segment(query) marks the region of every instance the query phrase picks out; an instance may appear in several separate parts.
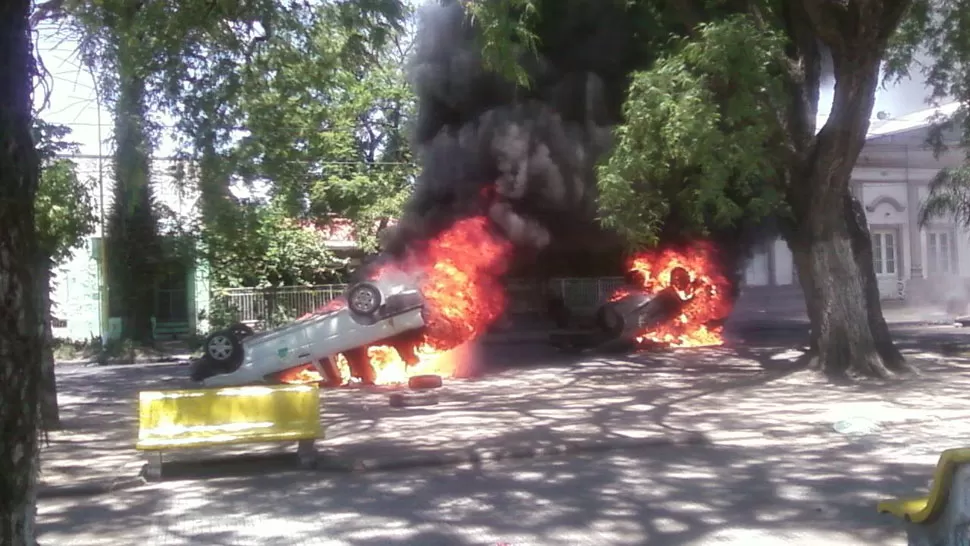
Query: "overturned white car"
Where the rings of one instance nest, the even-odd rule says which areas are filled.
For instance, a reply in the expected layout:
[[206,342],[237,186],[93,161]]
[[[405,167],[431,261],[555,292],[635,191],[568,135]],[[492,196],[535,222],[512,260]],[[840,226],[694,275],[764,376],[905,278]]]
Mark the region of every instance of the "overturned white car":
[[333,372],[325,364],[341,353],[354,352],[396,337],[421,330],[425,325],[423,314],[424,301],[412,278],[403,273],[383,272],[379,279],[355,284],[345,294],[346,306],[318,313],[281,327],[258,333],[241,324],[211,334],[204,344],[202,357],[192,363],[190,375],[193,380],[212,387],[234,386],[275,382],[281,373],[312,362],[324,378]]

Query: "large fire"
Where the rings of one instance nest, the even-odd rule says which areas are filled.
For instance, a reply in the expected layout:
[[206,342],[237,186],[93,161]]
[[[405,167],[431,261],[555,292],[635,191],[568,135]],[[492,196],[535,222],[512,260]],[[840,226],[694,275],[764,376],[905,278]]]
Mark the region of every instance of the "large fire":
[[[486,217],[473,217],[459,221],[394,266],[420,277],[420,290],[425,301],[425,320],[427,325],[420,340],[416,340],[414,355],[418,361],[408,365],[395,348],[389,345],[371,346],[366,352],[374,372],[370,382],[380,385],[402,384],[415,375],[435,374],[447,378],[461,376],[462,364],[468,361],[467,349],[470,342],[479,337],[505,310],[505,297],[500,282],[512,250],[510,243],[493,233]],[[311,362],[283,373],[279,380],[290,383],[324,381]],[[348,384],[354,378],[363,379],[345,355],[339,355],[334,361],[340,384]],[[342,300],[333,300],[316,312],[332,311],[345,305]]]
[[[672,286],[685,303],[679,316],[674,320],[639,334],[636,339],[642,343],[655,343],[673,347],[694,347],[718,345],[723,344],[722,329],[719,324],[713,324],[727,317],[731,309],[730,288],[728,280],[717,269],[713,245],[707,242],[698,242],[683,251],[669,250],[639,253],[631,259],[628,267],[640,283],[640,289],[651,294]],[[621,288],[612,295],[610,300],[614,301],[630,293],[630,289]],[[685,271],[689,278],[678,279],[678,274]]]

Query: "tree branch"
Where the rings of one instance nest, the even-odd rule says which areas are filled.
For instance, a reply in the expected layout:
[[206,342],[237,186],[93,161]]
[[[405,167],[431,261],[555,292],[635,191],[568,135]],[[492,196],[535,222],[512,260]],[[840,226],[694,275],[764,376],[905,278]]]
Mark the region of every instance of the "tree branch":
[[801,0],[800,4],[812,25],[813,30],[820,40],[833,51],[833,56],[842,55],[851,56],[853,52],[877,48],[881,55],[886,43],[898,26],[902,17],[912,4],[912,0]]
[[56,20],[64,16],[64,5],[67,0],[48,0],[48,1],[37,4],[30,18],[30,23],[31,27],[35,27],[42,22],[50,20]]
[[[860,0],[802,0],[791,4],[801,4],[799,6],[810,22],[813,30],[816,35],[825,45],[834,50],[842,51],[847,47],[852,31],[849,20],[852,7],[858,7]],[[861,0],[861,3],[868,3],[868,0]]]
[[673,2],[671,10],[675,13],[681,23],[685,26],[689,33],[693,33],[698,26],[708,20],[703,4],[697,0],[678,0]]

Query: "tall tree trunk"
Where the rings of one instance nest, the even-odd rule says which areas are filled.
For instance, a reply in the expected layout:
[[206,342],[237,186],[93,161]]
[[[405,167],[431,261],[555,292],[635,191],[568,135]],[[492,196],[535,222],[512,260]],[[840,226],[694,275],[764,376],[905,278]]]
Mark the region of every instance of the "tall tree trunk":
[[887,368],[896,372],[908,372],[912,371],[894,342],[882,312],[880,292],[874,269],[871,239],[864,208],[861,202],[850,194],[846,199],[846,215],[854,254],[857,265],[862,274],[861,280],[864,287],[869,328],[871,332],[878,352]]
[[[840,376],[850,373],[881,377],[888,375],[888,371],[906,372],[911,370],[893,341],[887,324],[883,316],[879,291],[873,267],[871,242],[864,210],[861,204],[847,192],[843,198],[845,234],[834,238],[842,240],[824,242],[793,238],[790,243],[805,298],[806,309],[812,326],[810,344],[816,365],[831,375]],[[823,265],[821,271],[815,260],[824,254],[827,260],[836,260]],[[847,263],[850,257],[854,265]],[[854,267],[857,273],[850,273]]]
[[[795,220],[788,236],[803,287],[812,327],[812,348],[819,367],[831,376],[858,375],[884,377],[903,365],[882,316],[874,275],[864,214],[859,219],[850,200],[849,185],[853,168],[865,143],[883,54],[888,41],[911,2],[904,0],[889,2],[852,2],[835,5],[806,1],[785,2],[784,13],[791,46],[788,51],[792,59],[789,85],[792,101],[786,121],[796,158],[787,172],[789,185],[788,201]],[[815,120],[818,109],[818,90],[821,80],[819,44],[824,45],[831,54],[835,85],[832,107],[825,125],[816,133]]]
[[36,276],[38,289],[37,297],[40,303],[39,307],[43,333],[41,362],[42,372],[40,401],[41,423],[44,430],[55,430],[60,428],[60,423],[56,384],[54,355],[52,346],[53,342],[51,300],[51,275],[52,261],[47,257],[42,255],[36,269]]
[[[825,214],[816,212],[807,219],[807,232],[797,239],[793,247],[796,265],[803,284],[809,315],[812,322],[812,347],[817,366],[827,374],[834,377],[857,375],[885,377],[888,372],[879,353],[870,327],[866,294],[861,271],[856,260],[845,216],[841,214]],[[838,201],[831,204],[832,199],[819,199],[842,211],[842,203],[841,196]]]
[[139,4],[133,3],[119,8],[117,20],[110,29],[114,34],[118,87],[115,108],[115,199],[108,228],[108,281],[112,312],[122,316],[123,337],[148,345],[153,343],[152,317],[154,313],[156,273],[162,252],[158,231],[152,188],[150,181],[151,145],[145,106],[146,88],[140,58],[141,37],[130,36],[131,21],[137,16]]
[[32,267],[36,262],[37,245],[33,211],[33,204],[39,176],[39,162],[31,137],[31,86],[34,70],[28,22],[31,4],[28,0],[0,1],[0,96],[0,544],[14,546],[35,544],[36,483],[39,458],[38,425],[38,398],[40,379],[40,330]]
[[200,150],[198,178],[198,183],[200,195],[200,207],[204,225],[208,228],[217,230],[221,233],[225,233],[227,229],[234,227],[231,223],[234,219],[229,215],[235,210],[232,195],[229,190],[230,178],[226,168],[226,159],[220,156],[216,149],[215,144],[217,137],[215,132],[205,123],[201,129],[202,133],[197,141],[197,145]]

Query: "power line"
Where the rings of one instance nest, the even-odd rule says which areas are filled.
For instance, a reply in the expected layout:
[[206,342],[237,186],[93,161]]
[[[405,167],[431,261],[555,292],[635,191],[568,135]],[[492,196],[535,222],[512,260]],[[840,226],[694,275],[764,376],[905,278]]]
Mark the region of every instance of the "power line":
[[[370,166],[411,166],[416,167],[417,163],[409,162],[379,161],[360,161],[338,160],[321,161],[305,160],[292,160],[286,163],[299,164],[313,164],[326,166],[329,165],[347,165]],[[109,155],[87,154],[59,154],[55,157],[62,159],[95,160],[113,160],[113,156]],[[149,158],[153,161],[174,162],[186,161],[186,158],[174,156],[160,156]]]
[[[83,122],[74,121],[70,122],[58,122],[53,124],[69,127],[87,127],[102,128],[113,127],[115,123],[107,123]],[[80,99],[70,106],[59,109],[61,113],[72,106],[75,106],[84,102],[92,102],[96,99],[89,99],[91,100],[86,99],[80,100]],[[176,125],[154,123],[153,126],[164,129],[178,129]],[[42,114],[40,117],[45,118]]]

